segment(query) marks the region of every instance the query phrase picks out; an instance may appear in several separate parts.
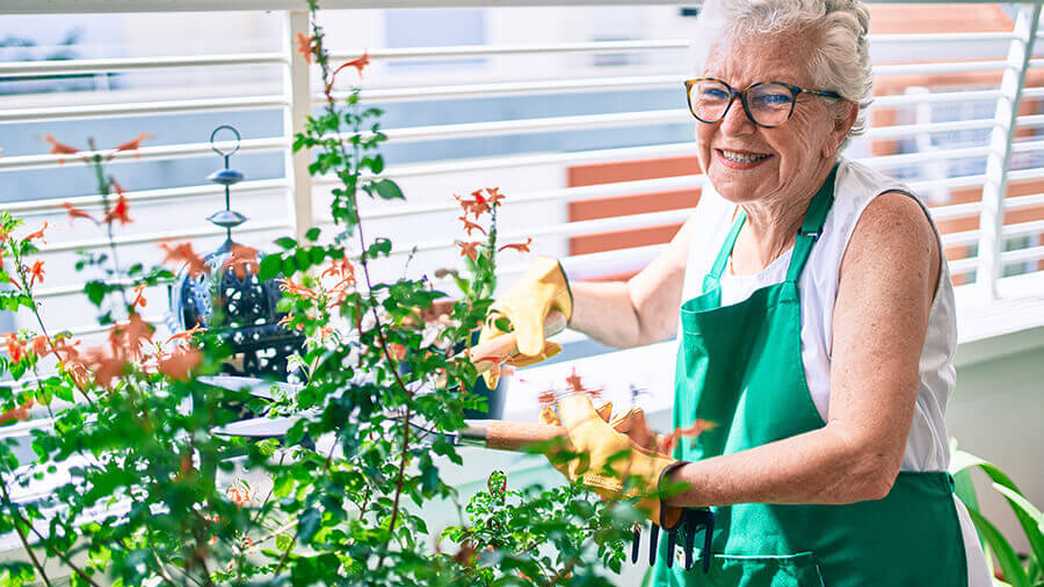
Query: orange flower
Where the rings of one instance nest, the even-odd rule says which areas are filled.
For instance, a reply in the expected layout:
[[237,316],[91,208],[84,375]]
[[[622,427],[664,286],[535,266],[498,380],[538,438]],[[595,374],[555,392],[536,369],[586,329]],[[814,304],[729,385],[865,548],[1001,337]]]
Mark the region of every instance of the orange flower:
[[154,328],[136,313],[132,313],[126,323],[114,325],[109,332],[109,341],[114,356],[129,356],[137,358],[141,356],[141,348],[143,343],[152,339]]
[[66,210],[71,220],[78,218],[83,218],[91,220],[97,224],[99,222],[94,217],[87,212],[81,209],[76,207],[66,201],[62,205]]
[[39,260],[36,260],[30,270],[30,279],[29,288],[33,287],[38,279],[41,284],[44,280],[44,268],[43,261]]
[[489,188],[485,188],[486,194],[486,200],[491,207],[499,206],[501,201],[505,198],[500,192],[498,187],[493,187]]
[[29,234],[25,238],[25,240],[32,241],[30,240],[40,239],[46,242],[45,237],[45,231],[48,227],[48,223],[45,219],[41,228],[34,232]]
[[204,330],[199,324],[197,324],[189,329],[175,334],[169,337],[164,344],[168,344],[175,341],[186,341],[191,339],[195,334]]
[[305,33],[297,33],[296,39],[297,41],[297,52],[302,55],[307,64],[312,64],[312,37],[304,34]]
[[94,380],[97,385],[109,389],[112,387],[112,381],[123,374],[126,361],[122,358],[118,356],[107,356],[102,348],[95,348],[88,351],[86,361],[86,363],[94,373]]
[[62,143],[56,140],[54,136],[48,133],[44,136],[44,140],[52,145],[49,151],[50,154],[67,155],[71,155],[79,153],[79,149]]
[[186,242],[176,245],[172,245],[165,243],[161,243],[160,247],[165,250],[167,254],[162,263],[182,263],[187,265],[189,275],[194,277],[203,274],[209,273],[209,268],[203,260],[193,250],[191,243]]
[[387,347],[388,352],[391,357],[398,361],[400,361],[404,359],[406,355],[406,348],[402,344],[396,343],[389,343]]
[[486,230],[482,226],[469,220],[468,220],[466,216],[462,216],[457,219],[461,220],[464,225],[464,229],[470,237],[473,230],[477,230],[486,235]]
[[233,503],[239,507],[242,507],[250,504],[251,500],[251,496],[249,491],[245,486],[239,485],[231,485],[226,490],[226,494]]
[[31,345],[33,353],[40,357],[46,354],[50,345],[47,336],[39,335],[32,340]]
[[238,279],[242,281],[246,278],[248,271],[255,273],[258,269],[258,254],[256,249],[246,246],[233,243],[229,257],[225,260],[222,266],[222,271],[231,268]]
[[513,249],[517,251],[522,253],[526,253],[530,252],[530,246],[532,242],[532,238],[530,236],[525,243],[516,243],[504,245],[498,248],[498,252],[507,249]]
[[140,284],[134,288],[133,293],[134,291],[135,296],[130,305],[135,308],[139,307],[143,308],[147,305],[147,301],[143,294],[145,288],[145,284]]
[[7,352],[12,363],[18,363],[26,356],[26,349],[25,342],[18,337],[17,333],[11,332],[6,335],[5,343]]
[[122,226],[133,221],[129,216],[129,204],[122,187],[114,178],[110,176],[109,181],[112,186],[119,195],[115,204],[106,215],[104,219],[106,223],[111,223],[115,220],[119,221]]
[[175,352],[166,358],[160,360],[158,366],[160,372],[169,377],[178,380],[185,380],[188,378],[190,371],[198,366],[202,359],[202,355],[196,348],[184,348]]
[[676,428],[664,441],[665,447],[665,451],[670,452],[674,446],[681,438],[688,437],[696,438],[705,431],[710,430],[716,427],[716,423],[707,420],[697,419],[691,426],[683,428]]
[[360,77],[362,76],[363,71],[370,61],[368,54],[368,52],[364,52],[364,54],[357,58],[346,62],[337,68],[334,72],[333,77],[342,70],[349,67],[355,67]]
[[296,283],[290,278],[276,280],[281,290],[286,293],[308,299],[313,299],[319,296],[317,293],[311,289]]
[[124,151],[139,150],[142,141],[152,138],[151,134],[142,131],[136,138],[121,144],[115,147],[116,152]]
[[474,241],[467,242],[456,241],[456,243],[460,249],[460,256],[466,256],[473,261],[478,257],[478,247],[482,243]]

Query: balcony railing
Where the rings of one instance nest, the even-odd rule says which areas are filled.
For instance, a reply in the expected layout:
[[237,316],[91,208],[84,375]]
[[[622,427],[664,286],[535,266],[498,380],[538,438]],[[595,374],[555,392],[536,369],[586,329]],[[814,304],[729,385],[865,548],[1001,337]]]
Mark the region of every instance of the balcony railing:
[[[542,114],[536,106],[514,119],[440,121],[438,108],[424,116],[400,116],[401,123],[385,129],[390,148],[411,147],[410,158],[384,171],[407,189],[407,204],[365,203],[362,216],[395,241],[394,255],[412,254],[411,271],[430,273],[435,267],[456,265],[453,192],[499,184],[509,196],[502,229],[508,237],[534,236],[538,251],[562,257],[572,273],[588,278],[635,273],[663,248],[658,242],[614,250],[611,236],[678,226],[689,209],[654,204],[660,194],[697,191],[702,186],[680,83],[687,76],[684,60],[649,59],[653,65],[575,66],[575,75],[532,76],[556,60],[599,55],[683,56],[694,39],[566,40],[520,43],[490,39],[487,44],[434,47],[361,46],[337,50],[338,59],[368,52],[378,66],[366,73],[363,102],[422,110],[423,105],[506,98],[534,106],[551,97],[617,97],[610,111]],[[1035,138],[1044,121],[1038,104],[1044,96],[1044,77],[1037,78],[1044,60],[1035,57],[1040,4],[1022,4],[1008,10],[1012,30],[997,31],[878,34],[872,37],[879,91],[871,110],[869,133],[852,142],[847,155],[902,177],[928,198],[940,226],[963,308],[979,309],[1038,296],[1044,289],[1044,141]],[[320,98],[314,72],[295,51],[295,37],[308,31],[301,3],[278,0],[235,0],[220,8],[247,16],[274,9],[280,25],[264,51],[180,56],[173,45],[163,55],[0,63],[0,81],[11,83],[75,75],[195,73],[275,71],[264,83],[244,81],[209,87],[150,90],[120,89],[96,93],[0,96],[0,129],[33,128],[39,134],[55,125],[76,123],[78,129],[131,124],[198,115],[198,141],[169,141],[115,157],[114,171],[186,161],[217,164],[205,140],[214,121],[248,112],[264,113],[281,131],[244,139],[240,157],[258,157],[283,171],[242,183],[232,193],[253,220],[235,232],[240,240],[265,247],[276,236],[331,223],[325,208],[331,180],[307,176],[308,153],[291,154],[289,143]],[[101,202],[97,194],[67,191],[49,198],[47,193],[4,194],[3,208],[62,228],[42,250],[52,270],[41,293],[49,319],[79,335],[98,332],[79,293],[82,284],[71,268],[75,251],[104,248],[107,241],[63,220],[63,201],[91,209]],[[216,207],[220,191],[200,177],[197,185],[160,185],[126,193],[140,221],[117,239],[132,260],[156,258],[158,242],[188,239],[215,243],[220,232],[201,222]],[[0,14],[78,14],[110,12],[166,12],[171,4],[157,1],[10,0],[0,7]],[[572,134],[588,137],[578,149],[522,148],[480,157],[463,157],[447,145]],[[42,141],[39,152],[8,153],[0,159],[0,177],[53,172],[68,177],[75,160],[45,153]],[[609,174],[611,182],[576,182],[568,177],[578,169],[680,159],[686,171],[653,176]],[[638,197],[643,203],[634,211],[601,218],[576,217],[570,210],[576,203]],[[485,65],[462,76],[402,74],[416,65],[450,59],[481,60]],[[420,8],[446,5],[422,0],[350,2],[326,2],[328,8]],[[596,131],[659,129],[653,139],[621,147],[618,135],[601,142]],[[520,0],[511,4],[544,11],[569,5],[616,5],[624,2]],[[163,292],[153,291],[149,319],[159,322],[164,312]],[[210,11],[212,4],[194,1],[178,2],[178,10]],[[508,280],[523,267],[507,261],[500,273]],[[635,91],[654,97],[620,108]],[[947,48],[957,45],[974,58],[948,56]],[[508,59],[529,64],[506,76]],[[483,6],[489,3],[460,0],[453,6]],[[975,312],[962,310],[962,321],[975,322]],[[597,250],[578,252],[582,238]],[[180,214],[173,223],[163,217],[173,209]],[[420,146],[430,146],[431,155],[418,157]],[[672,94],[671,107],[657,106]]]

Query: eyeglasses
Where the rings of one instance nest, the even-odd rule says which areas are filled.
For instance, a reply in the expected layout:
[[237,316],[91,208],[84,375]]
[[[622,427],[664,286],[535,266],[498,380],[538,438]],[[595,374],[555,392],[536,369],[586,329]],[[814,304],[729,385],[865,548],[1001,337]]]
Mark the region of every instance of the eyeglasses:
[[724,118],[736,97],[739,97],[743,108],[747,116],[755,125],[767,128],[778,127],[788,120],[793,113],[798,95],[804,93],[831,99],[842,99],[841,95],[833,91],[802,88],[794,85],[782,82],[761,82],[753,84],[738,92],[723,81],[713,78],[697,78],[684,82],[689,108],[694,117],[704,123],[715,123]]

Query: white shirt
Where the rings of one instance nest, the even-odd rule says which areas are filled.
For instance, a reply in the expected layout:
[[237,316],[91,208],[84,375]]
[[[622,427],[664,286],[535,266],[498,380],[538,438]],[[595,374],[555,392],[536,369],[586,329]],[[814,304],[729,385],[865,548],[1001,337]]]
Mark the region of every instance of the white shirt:
[[[898,191],[910,195],[927,211],[923,203],[904,185],[862,165],[842,159],[836,177],[834,202],[799,281],[801,312],[801,354],[806,378],[813,401],[823,421],[827,420],[830,396],[830,371],[832,351],[832,321],[844,252],[863,212],[874,198],[887,191]],[[954,355],[957,345],[955,303],[948,265],[944,259],[929,317],[928,328],[919,363],[919,382],[914,416],[901,467],[908,471],[947,471],[949,464],[948,437],[944,420],[945,407],[955,385]],[[707,183],[694,214],[691,246],[684,279],[683,302],[700,294],[704,277],[709,271],[730,229],[736,205],[725,200]],[[738,276],[726,270],[720,281],[722,305],[731,305],[746,299],[757,289],[784,281],[793,249],[786,252],[757,274]],[[968,586],[987,587],[993,584],[987,573],[984,557],[969,516],[963,504],[954,495],[955,505],[960,523],[968,567]]]

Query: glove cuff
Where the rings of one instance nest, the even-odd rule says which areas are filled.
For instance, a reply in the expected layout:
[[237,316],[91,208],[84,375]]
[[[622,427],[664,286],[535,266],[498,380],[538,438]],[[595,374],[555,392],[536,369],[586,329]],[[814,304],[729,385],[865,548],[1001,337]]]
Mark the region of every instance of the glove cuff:
[[683,508],[674,506],[668,506],[663,497],[663,486],[673,472],[679,468],[689,463],[689,461],[679,460],[671,463],[662,469],[658,477],[656,488],[659,501],[660,501],[658,525],[666,530],[672,530],[681,524],[682,519]]
[[566,292],[569,298],[570,304],[570,310],[568,315],[566,315],[566,323],[568,324],[572,317],[572,312],[575,302],[568,276],[560,260],[556,259],[556,263],[564,284]]

